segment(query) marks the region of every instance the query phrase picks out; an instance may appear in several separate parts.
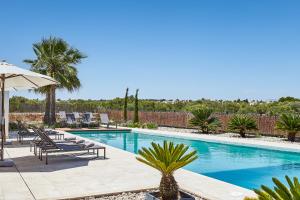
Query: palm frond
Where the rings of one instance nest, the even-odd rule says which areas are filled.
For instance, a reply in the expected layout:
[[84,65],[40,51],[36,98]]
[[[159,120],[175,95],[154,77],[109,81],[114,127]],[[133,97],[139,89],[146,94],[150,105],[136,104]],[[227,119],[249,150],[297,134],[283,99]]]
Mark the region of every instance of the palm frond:
[[191,126],[199,127],[200,130],[205,133],[216,130],[221,124],[218,118],[213,116],[212,117],[213,110],[209,108],[205,107],[201,107],[191,111],[193,118],[191,118],[189,122]]
[[78,70],[73,66],[79,63],[83,59],[87,57],[77,49],[71,47],[67,42],[60,38],[52,37],[48,38],[44,38],[39,42],[33,44],[33,50],[35,54],[36,58],[34,59],[25,59],[24,62],[31,65],[31,70],[36,72],[50,76],[57,80],[61,84],[56,87],[66,89],[71,92],[80,88],[81,84],[78,75]]
[[257,129],[257,125],[255,120],[251,117],[247,115],[243,114],[238,114],[231,117],[231,118],[228,124],[228,129],[232,131],[235,131],[244,132],[248,130],[255,130]]
[[260,189],[255,189],[254,191],[257,195],[259,197],[255,198],[249,198],[247,199],[260,200],[296,200],[300,199],[300,186],[297,178],[295,176],[292,183],[291,179],[287,176],[286,175],[286,180],[288,184],[287,186],[281,182],[276,178],[272,178],[273,183],[275,184],[274,189],[272,189],[266,186],[262,185]]
[[161,173],[166,174],[173,174],[174,171],[192,162],[198,158],[197,153],[196,151],[192,151],[188,153],[187,152],[189,148],[189,147],[182,144],[173,145],[175,144],[171,142],[164,141],[162,145],[154,143],[150,143],[152,147],[147,149],[143,147],[138,153],[139,153],[139,157],[136,159],[160,171]]

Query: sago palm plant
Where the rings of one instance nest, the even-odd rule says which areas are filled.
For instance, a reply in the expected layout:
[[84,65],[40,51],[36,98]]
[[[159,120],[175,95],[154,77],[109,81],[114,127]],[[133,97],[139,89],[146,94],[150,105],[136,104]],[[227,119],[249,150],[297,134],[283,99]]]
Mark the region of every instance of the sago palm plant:
[[198,158],[196,151],[187,152],[189,148],[183,144],[179,144],[175,145],[171,142],[164,141],[163,146],[152,142],[152,148],[146,148],[144,147],[138,152],[140,156],[136,158],[141,162],[146,164],[160,171],[162,175],[159,188],[160,194],[162,200],[177,200],[179,192],[177,183],[173,175],[176,170],[192,162]]
[[193,118],[191,118],[189,122],[191,126],[199,127],[200,130],[204,133],[208,133],[217,129],[221,124],[218,118],[213,116],[212,117],[213,110],[209,108],[203,107],[192,110],[191,113],[193,114]]
[[232,131],[238,131],[241,137],[245,137],[246,135],[246,131],[249,130],[255,130],[257,129],[257,125],[255,120],[251,117],[247,115],[241,114],[237,114],[239,115],[235,115],[232,117],[231,118],[228,124],[228,129]]
[[276,122],[276,129],[284,131],[286,131],[288,135],[288,140],[294,142],[295,140],[296,135],[300,130],[300,117],[299,115],[289,114],[283,114],[279,117],[281,118]]
[[293,181],[287,176],[285,176],[286,180],[288,184],[289,188],[282,183],[277,179],[275,178],[272,179],[275,185],[273,190],[270,188],[266,186],[262,185],[260,189],[255,189],[254,191],[257,195],[259,197],[255,198],[251,198],[247,197],[243,200],[300,200],[300,185],[297,177],[293,177]]

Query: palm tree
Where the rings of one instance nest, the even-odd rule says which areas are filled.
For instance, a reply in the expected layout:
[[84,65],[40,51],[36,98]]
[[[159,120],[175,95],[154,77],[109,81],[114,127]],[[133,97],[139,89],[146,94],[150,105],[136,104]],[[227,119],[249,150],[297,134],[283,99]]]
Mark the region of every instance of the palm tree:
[[266,186],[262,185],[260,189],[255,189],[254,192],[256,193],[258,197],[256,198],[252,198],[246,197],[245,200],[296,200],[300,199],[300,184],[297,177],[293,177],[293,181],[287,176],[285,176],[286,181],[288,182],[287,186],[281,182],[276,178],[272,178],[273,183],[274,181],[275,186],[273,190],[270,188]]
[[23,61],[31,65],[31,70],[50,76],[55,79],[61,84],[57,85],[53,85],[49,87],[45,87],[37,91],[47,95],[46,96],[45,122],[51,125],[55,123],[56,119],[56,88],[62,88],[66,89],[71,92],[79,88],[81,85],[80,81],[77,76],[78,72],[74,65],[79,64],[83,58],[87,58],[79,50],[71,47],[67,42],[59,38],[51,37],[47,39],[44,39],[40,42],[33,44],[33,50],[36,56],[34,60],[28,59]]
[[178,190],[178,186],[176,181],[173,175],[176,170],[187,165],[192,162],[198,158],[196,151],[192,151],[187,154],[189,147],[183,144],[179,144],[175,145],[171,142],[164,141],[163,146],[152,142],[152,148],[147,148],[143,147],[139,152],[140,157],[137,157],[137,160],[150,166],[156,169],[161,172],[162,176],[159,187],[161,199],[164,200],[177,200],[179,191]]
[[255,130],[257,129],[257,125],[255,120],[251,117],[247,115],[241,114],[236,114],[238,115],[234,115],[230,120],[228,124],[228,128],[233,131],[238,131],[240,135],[240,136],[244,138],[246,135],[246,131],[249,130]]
[[205,107],[201,107],[193,110],[190,112],[193,114],[193,118],[190,119],[189,123],[193,126],[199,127],[200,130],[204,133],[208,133],[213,130],[216,130],[221,124],[218,118],[213,116],[212,117],[213,110],[209,108]]
[[295,140],[296,135],[300,130],[300,117],[299,115],[291,114],[283,114],[279,117],[281,118],[276,122],[276,129],[284,131],[286,131],[288,135],[288,140],[294,142]]

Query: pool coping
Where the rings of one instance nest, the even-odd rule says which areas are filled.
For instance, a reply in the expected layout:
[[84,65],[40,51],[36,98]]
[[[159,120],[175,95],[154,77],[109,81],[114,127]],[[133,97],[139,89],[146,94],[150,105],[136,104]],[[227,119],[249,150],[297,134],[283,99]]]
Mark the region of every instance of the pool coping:
[[[219,180],[200,174],[187,170],[183,169],[179,169],[175,174],[176,179],[182,189],[186,191],[197,195],[209,200],[243,200],[246,196],[250,197],[254,197],[255,193],[251,190]],[[61,131],[67,135],[75,137],[81,139],[101,145],[105,146],[109,146],[111,148],[121,151],[126,152],[132,155],[136,156],[136,154],[114,147],[109,145],[103,144],[94,140],[80,136],[67,132]],[[150,188],[142,188],[142,185],[140,189],[152,189]],[[136,128],[131,130],[136,131]]]
[[173,137],[185,139],[200,140],[200,141],[209,142],[239,146],[247,147],[251,147],[263,149],[281,151],[295,153],[300,153],[300,144],[294,143],[285,143],[266,141],[253,140],[250,138],[241,138],[223,137],[211,135],[206,135],[202,134],[192,133],[177,132],[171,131],[153,130],[136,128],[132,128],[132,131],[140,133],[165,136],[169,137]]

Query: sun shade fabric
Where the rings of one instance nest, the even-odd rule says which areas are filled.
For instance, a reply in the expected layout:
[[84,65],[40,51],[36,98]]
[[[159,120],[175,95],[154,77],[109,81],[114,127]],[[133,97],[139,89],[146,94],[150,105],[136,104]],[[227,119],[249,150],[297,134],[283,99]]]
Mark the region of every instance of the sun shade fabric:
[[7,63],[5,62],[0,62],[0,77],[5,75],[5,90],[18,90],[33,89],[45,86],[47,85],[58,84],[58,82],[52,78],[48,76],[40,74],[27,70],[23,69]]

